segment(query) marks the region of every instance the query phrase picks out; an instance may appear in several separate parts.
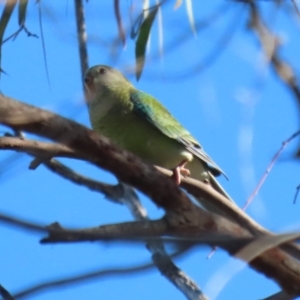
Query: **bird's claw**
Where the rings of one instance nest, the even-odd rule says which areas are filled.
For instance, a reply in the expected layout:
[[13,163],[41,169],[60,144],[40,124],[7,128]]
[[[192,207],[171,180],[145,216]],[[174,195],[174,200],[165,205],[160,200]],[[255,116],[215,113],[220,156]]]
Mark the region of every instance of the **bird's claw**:
[[181,175],[183,175],[185,177],[190,176],[190,171],[184,167],[188,161],[184,160],[184,161],[180,163],[177,167],[173,169],[173,172],[172,179],[173,177],[177,185],[180,185],[181,181]]

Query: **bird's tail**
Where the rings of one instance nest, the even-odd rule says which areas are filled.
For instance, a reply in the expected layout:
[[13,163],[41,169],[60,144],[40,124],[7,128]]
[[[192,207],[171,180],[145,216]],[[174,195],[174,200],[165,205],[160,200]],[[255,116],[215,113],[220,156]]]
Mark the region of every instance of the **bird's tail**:
[[212,187],[217,191],[224,196],[229,200],[234,203],[236,203],[233,200],[223,188],[215,178],[210,172],[208,172],[209,176],[209,181]]
[[[226,215],[219,207],[215,206],[212,202],[202,198],[194,197],[200,205],[209,211],[226,217]],[[209,172],[208,171],[209,176],[209,180],[211,187],[227,198],[230,202],[236,205],[234,201],[222,187],[215,178],[214,175]]]

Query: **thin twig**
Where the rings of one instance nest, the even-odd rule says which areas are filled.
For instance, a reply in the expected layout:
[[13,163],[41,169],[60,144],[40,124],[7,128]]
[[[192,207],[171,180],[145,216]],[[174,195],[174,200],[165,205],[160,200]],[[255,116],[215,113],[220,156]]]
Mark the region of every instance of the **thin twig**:
[[250,0],[246,2],[250,8],[250,28],[252,28],[256,34],[261,44],[267,58],[270,62],[273,69],[275,73],[292,93],[297,101],[298,107],[300,104],[300,89],[297,82],[297,78],[293,69],[292,66],[283,60],[278,53],[279,44],[279,40],[276,35],[272,34],[268,27],[264,23],[259,13],[259,10],[254,0]]
[[251,195],[250,195],[245,204],[243,207],[244,212],[250,204],[254,198],[258,193],[260,189],[264,183],[267,177],[271,171],[274,165],[278,159],[280,155],[289,143],[300,134],[300,131],[295,132],[293,135],[283,142],[280,148],[275,154],[272,159],[268,167],[263,175],[260,180],[258,184]]
[[300,12],[297,4],[295,0],[291,0],[295,9],[296,13],[298,16],[299,18],[300,16]]
[[128,267],[124,268],[120,268],[114,269],[112,268],[101,270],[92,271],[80,274],[76,276],[64,277],[64,278],[51,281],[47,281],[34,285],[15,294],[16,299],[23,299],[35,294],[39,292],[46,291],[60,287],[66,287],[72,285],[91,281],[96,279],[114,277],[127,275],[131,274],[135,274],[139,272],[142,272],[153,269],[155,265],[152,263],[148,263],[150,264],[139,265],[128,268]]
[[[38,292],[49,290],[62,286],[66,287],[66,286],[87,282],[98,279],[98,280],[103,277],[105,278],[121,276],[143,272],[153,269],[156,266],[152,263],[141,265],[140,264],[129,268],[128,267],[124,268],[118,268],[114,269],[112,268],[101,270],[91,271],[80,274],[76,276],[64,277],[63,279],[59,279],[50,281],[46,281],[35,285],[15,294],[16,299],[22,299],[34,294]],[[183,252],[180,250],[170,255],[172,258],[179,257]]]
[[25,26],[26,25],[22,24],[17,31],[12,34],[6,38],[2,41],[2,45],[8,41],[12,39],[13,40],[15,40],[19,34],[20,32],[24,30],[26,33],[28,37],[33,37],[38,38],[38,35],[35,34],[30,32]]
[[295,204],[299,193],[300,187],[300,186],[299,184],[296,188],[296,193],[295,194],[293,203]]
[[69,180],[79,185],[84,186],[90,189],[90,190],[99,192],[105,195],[107,199],[111,200],[115,203],[122,204],[123,192],[122,185],[120,184],[114,185],[108,184],[98,181],[92,179],[82,175],[76,172],[54,159],[52,159],[47,161],[43,161],[43,163],[48,169],[64,178]]
[[82,88],[85,95],[85,86],[83,80],[84,74],[88,68],[88,55],[86,42],[87,40],[86,24],[85,22],[84,9],[82,0],[74,0],[75,10],[75,15],[77,30],[77,37],[79,50],[79,54],[81,70],[81,76]]
[[49,86],[50,86],[50,79],[48,65],[46,49],[44,33],[43,29],[42,16],[42,1],[38,1],[38,12],[39,20],[40,32],[42,45],[43,53],[44,64],[46,72],[46,75]]

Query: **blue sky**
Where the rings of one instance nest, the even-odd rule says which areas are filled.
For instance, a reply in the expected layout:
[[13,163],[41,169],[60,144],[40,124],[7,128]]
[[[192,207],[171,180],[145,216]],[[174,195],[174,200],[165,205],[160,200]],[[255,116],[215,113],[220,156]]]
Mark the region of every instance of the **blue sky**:
[[[130,71],[134,65],[134,42],[128,38],[126,48],[117,45],[113,54],[111,45],[118,34],[111,3],[91,1],[85,4],[88,37],[89,65],[107,64],[122,70],[138,88],[153,95],[163,103],[173,114],[200,142],[206,151],[226,173],[230,180],[220,177],[220,182],[236,202],[242,206],[255,187],[281,143],[297,131],[299,123],[295,99],[266,64],[257,39],[247,28],[248,11],[242,4],[228,1],[194,1],[194,16],[196,21],[206,19],[221,5],[229,5],[220,18],[193,36],[184,5],[177,10],[173,10],[174,1],[170,1],[162,10],[163,20],[165,54],[159,59],[158,27],[156,22],[152,31],[147,63],[141,79],[138,84]],[[74,17],[73,3],[66,1],[57,1],[53,7],[48,1],[43,4],[43,25],[50,85],[47,80],[41,39],[29,38],[22,32],[16,39],[5,44],[2,51],[2,68],[9,74],[1,76],[1,92],[16,99],[56,112],[90,127],[86,108],[83,99]],[[132,220],[127,208],[109,202],[101,195],[70,183],[47,170],[42,166],[34,171],[27,170],[31,158],[20,154],[12,165],[3,163],[13,153],[0,151],[0,177],[1,189],[0,212],[44,225],[57,221],[66,227],[81,228]],[[40,245],[39,241],[43,236],[0,224],[1,247],[0,284],[13,293],[39,282],[99,269],[130,266],[150,262],[150,255],[143,245],[94,243],[51,245]],[[211,259],[206,259],[210,249],[206,247],[194,249],[176,261],[177,265],[194,279],[209,297],[219,299],[256,299],[265,297],[280,290],[276,284],[245,266],[239,271],[241,264],[219,249]],[[278,232],[298,231],[300,227],[299,217],[300,203],[292,204],[296,187],[299,183],[298,163],[293,157],[299,141],[294,140],[288,146],[273,169],[259,193],[246,212],[268,229]],[[150,271],[127,276],[113,277],[34,295],[29,299],[117,299],[121,296],[125,299],[184,299],[183,295],[178,291],[154,269]],[[260,5],[268,23],[282,40],[282,56],[295,67],[299,53],[299,17],[291,15],[287,9],[276,10],[271,2],[262,1]],[[83,162],[61,159],[64,163],[83,174],[105,182],[115,182],[114,176]],[[40,36],[38,20],[37,6],[32,0],[28,6],[27,28]],[[202,61],[217,47],[221,53],[208,67],[196,72],[191,71],[192,66]],[[151,218],[160,218],[164,213],[141,195],[142,200]],[[130,1],[121,1],[124,24],[129,28],[128,8]],[[17,29],[17,21],[15,13],[8,27],[7,36]],[[227,45],[218,43],[225,32],[233,32],[230,41]],[[184,34],[188,37],[182,45],[178,39]],[[178,46],[167,47],[173,40],[178,41]],[[2,133],[6,128],[0,127]]]

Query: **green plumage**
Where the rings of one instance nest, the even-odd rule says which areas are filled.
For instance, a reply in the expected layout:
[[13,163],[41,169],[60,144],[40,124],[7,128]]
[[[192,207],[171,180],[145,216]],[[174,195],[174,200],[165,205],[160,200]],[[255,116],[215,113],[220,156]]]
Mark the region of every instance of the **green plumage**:
[[[169,169],[173,169],[180,165],[183,161],[187,161],[185,168],[189,170],[193,178],[209,183],[217,190],[231,200],[230,198],[217,182],[213,175],[219,175],[222,171],[203,150],[197,141],[167,110],[163,105],[150,95],[137,90],[119,71],[104,65],[100,65],[90,68],[86,73],[85,78],[85,82],[87,89],[87,98],[91,123],[94,130],[106,136],[119,146],[139,156],[146,161],[152,164],[158,165]],[[204,199],[198,199],[206,208],[215,211]]]

